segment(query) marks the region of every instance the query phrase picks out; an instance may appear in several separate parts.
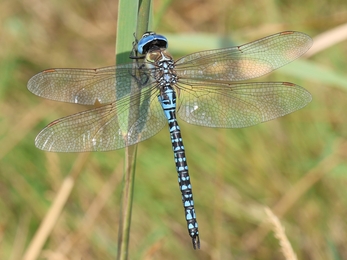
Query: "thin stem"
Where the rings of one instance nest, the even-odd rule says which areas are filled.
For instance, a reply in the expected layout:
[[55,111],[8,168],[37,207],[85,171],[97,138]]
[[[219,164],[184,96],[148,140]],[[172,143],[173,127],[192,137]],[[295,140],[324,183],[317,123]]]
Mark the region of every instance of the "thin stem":
[[[151,0],[136,1],[120,0],[119,5],[118,27],[116,46],[116,65],[126,62],[125,61],[129,62],[129,56],[130,52],[129,47],[133,46],[129,44],[134,40],[134,38],[126,43],[123,39],[128,39],[130,31],[132,35],[136,28],[136,34],[137,36],[141,35],[148,30],[150,9]],[[124,172],[121,204],[120,211],[120,215],[118,239],[118,248],[117,259],[122,260],[128,259],[128,252],[130,232],[132,206],[135,174],[135,169],[137,149],[137,145],[126,147],[125,152]],[[134,114],[138,114],[138,110],[141,104],[138,104],[129,108],[129,119],[128,123],[132,122],[130,115],[134,118]],[[130,87],[130,93],[135,93],[141,90],[141,86],[138,86],[138,82],[134,79]],[[128,129],[120,129],[124,132],[125,140],[127,135],[126,130]],[[137,104],[133,102],[129,102],[132,104]],[[133,13],[135,9],[137,13]]]
[[33,260],[38,258],[41,252],[43,247],[56,224],[58,219],[62,212],[71,193],[75,183],[78,176],[81,172],[86,162],[89,157],[89,153],[81,153],[78,157],[74,165],[69,174],[65,178],[51,206],[40,225],[23,256],[22,260]]

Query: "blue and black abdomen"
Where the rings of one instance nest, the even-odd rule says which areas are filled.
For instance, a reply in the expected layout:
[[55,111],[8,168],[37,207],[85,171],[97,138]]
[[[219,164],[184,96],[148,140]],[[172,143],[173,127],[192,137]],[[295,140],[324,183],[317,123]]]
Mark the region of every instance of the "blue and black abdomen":
[[195,213],[193,197],[189,174],[188,171],[188,167],[184,149],[184,147],[180,130],[178,123],[176,119],[176,95],[174,89],[170,85],[166,85],[161,91],[161,93],[158,97],[168,121],[172,146],[174,153],[176,168],[178,175],[178,180],[182,196],[182,200],[184,208],[189,234],[192,238],[194,248],[199,248],[200,244],[198,230],[198,226]]

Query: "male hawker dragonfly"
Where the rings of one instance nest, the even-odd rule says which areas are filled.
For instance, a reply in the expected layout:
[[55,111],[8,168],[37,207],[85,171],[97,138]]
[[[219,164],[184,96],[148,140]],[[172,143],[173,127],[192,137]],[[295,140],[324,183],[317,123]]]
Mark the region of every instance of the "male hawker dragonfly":
[[311,94],[298,85],[286,82],[261,82],[239,83],[241,81],[258,77],[268,73],[296,59],[308,50],[312,44],[312,39],[304,33],[292,31],[285,31],[239,46],[221,49],[202,51],[185,56],[175,61],[167,51],[168,41],[164,36],[149,32],[145,33],[137,44],[137,52],[141,55],[128,64],[95,69],[51,69],[45,70],[32,77],[28,83],[28,89],[36,95],[53,100],[88,105],[100,105],[95,108],[59,119],[51,123],[38,134],[35,141],[36,146],[43,150],[58,152],[106,151],[118,149],[138,143],[156,134],[168,123],[178,178],[189,234],[192,239],[194,249],[200,248],[199,235],[188,168],[182,139],[176,116],[191,124],[210,127],[233,128],[246,127],[277,118],[302,108],[311,101]]

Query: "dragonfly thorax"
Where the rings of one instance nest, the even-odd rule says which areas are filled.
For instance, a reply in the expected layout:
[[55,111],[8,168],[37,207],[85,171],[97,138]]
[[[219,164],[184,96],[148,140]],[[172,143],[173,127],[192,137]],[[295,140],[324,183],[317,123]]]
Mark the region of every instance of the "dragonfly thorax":
[[153,72],[153,76],[156,82],[161,86],[172,85],[177,83],[177,76],[175,70],[175,64],[172,57],[167,51],[159,49],[160,50],[151,51],[146,54],[146,65],[151,68]]

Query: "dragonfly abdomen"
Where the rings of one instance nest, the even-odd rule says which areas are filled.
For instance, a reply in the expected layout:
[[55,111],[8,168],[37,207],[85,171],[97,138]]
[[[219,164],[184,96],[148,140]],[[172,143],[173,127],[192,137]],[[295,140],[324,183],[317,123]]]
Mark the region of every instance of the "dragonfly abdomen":
[[157,97],[164,111],[165,115],[168,120],[170,134],[176,167],[178,175],[178,182],[180,187],[182,198],[182,202],[184,207],[188,230],[189,234],[192,239],[194,249],[200,248],[199,234],[198,229],[198,225],[195,212],[193,199],[192,188],[189,175],[187,162],[182,138],[179,126],[176,117],[176,94],[174,90],[170,85],[166,85],[161,91],[161,94]]
[[172,146],[174,153],[176,168],[178,175],[178,181],[180,188],[182,196],[182,202],[184,207],[185,213],[189,234],[193,240],[193,244],[194,248],[199,247],[198,224],[196,218],[193,199],[192,188],[189,175],[187,162],[185,154],[184,147],[179,127],[176,119],[169,122],[170,134],[172,142]]

